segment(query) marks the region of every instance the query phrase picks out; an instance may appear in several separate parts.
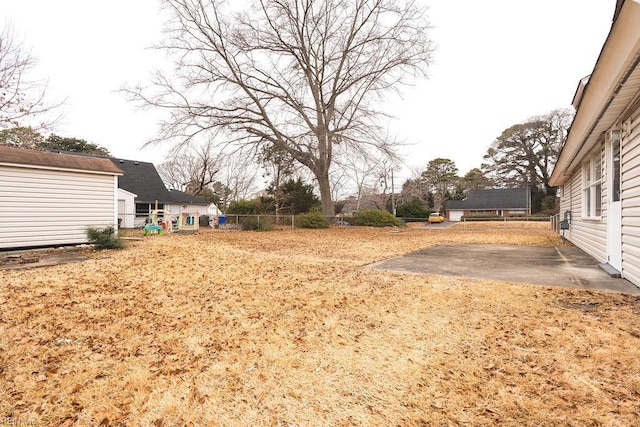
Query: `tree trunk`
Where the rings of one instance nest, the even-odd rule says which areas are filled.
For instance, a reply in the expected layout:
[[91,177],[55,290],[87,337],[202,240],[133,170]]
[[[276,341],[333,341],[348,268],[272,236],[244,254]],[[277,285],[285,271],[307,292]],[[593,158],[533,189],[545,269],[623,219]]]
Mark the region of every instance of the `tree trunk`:
[[319,188],[323,215],[328,218],[331,222],[335,216],[335,206],[331,196],[331,190],[328,171],[322,171],[321,173],[317,173],[316,178],[318,181]]

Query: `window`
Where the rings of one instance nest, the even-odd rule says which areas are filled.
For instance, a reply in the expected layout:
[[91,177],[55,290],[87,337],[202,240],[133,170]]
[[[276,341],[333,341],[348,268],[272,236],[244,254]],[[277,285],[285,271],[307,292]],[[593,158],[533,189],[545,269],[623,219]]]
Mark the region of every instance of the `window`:
[[620,158],[621,156],[620,139],[618,139],[612,142],[612,197],[611,201],[616,202],[620,201],[620,182],[621,178],[620,169]]
[[492,210],[470,210],[470,214],[475,215],[495,215],[496,213],[496,211]]
[[602,213],[602,167],[600,150],[598,150],[588,161],[583,164],[583,217],[590,218],[599,218]]
[[[136,215],[139,216],[146,216],[150,215],[152,211],[156,209],[156,205],[155,204],[145,203],[137,203],[135,204],[136,208]],[[160,210],[164,209],[164,204],[160,203],[157,204],[158,210]],[[161,218],[163,214],[164,213],[160,213]]]
[[148,203],[137,203],[135,204],[136,208],[136,215],[141,216],[145,216],[149,215],[150,211],[150,204]]

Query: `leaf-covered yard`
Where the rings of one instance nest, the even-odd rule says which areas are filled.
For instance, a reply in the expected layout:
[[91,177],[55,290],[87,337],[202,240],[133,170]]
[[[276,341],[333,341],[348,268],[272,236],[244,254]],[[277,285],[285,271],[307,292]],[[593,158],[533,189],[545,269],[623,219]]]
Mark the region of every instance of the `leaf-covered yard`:
[[530,224],[525,227],[467,230],[336,228],[321,231],[285,230],[264,233],[209,231],[196,235],[162,235],[131,243],[125,250],[92,253],[89,261],[39,269],[0,271],[0,420],[45,425],[261,425],[274,426],[341,425],[638,425],[640,421],[640,300],[629,296],[460,278],[397,273],[361,268],[366,264],[440,242],[482,243],[563,244],[543,225]]

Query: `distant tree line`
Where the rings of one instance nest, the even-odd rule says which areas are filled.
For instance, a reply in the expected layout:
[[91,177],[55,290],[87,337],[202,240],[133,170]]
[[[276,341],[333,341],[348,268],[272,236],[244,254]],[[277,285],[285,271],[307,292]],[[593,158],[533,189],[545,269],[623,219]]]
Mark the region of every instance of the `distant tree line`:
[[109,157],[112,155],[107,148],[88,142],[85,140],[72,137],[64,137],[52,134],[46,138],[39,132],[29,127],[13,127],[0,131],[0,145],[45,150],[58,150],[73,153],[85,153],[97,156],[105,157]]

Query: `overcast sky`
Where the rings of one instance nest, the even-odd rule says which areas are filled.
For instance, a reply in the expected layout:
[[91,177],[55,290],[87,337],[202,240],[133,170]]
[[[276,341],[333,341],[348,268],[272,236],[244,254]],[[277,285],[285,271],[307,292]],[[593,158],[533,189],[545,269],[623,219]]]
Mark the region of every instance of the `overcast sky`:
[[[410,144],[404,150],[406,166],[397,174],[399,181],[409,176],[409,169],[424,168],[430,159],[445,157],[454,161],[462,174],[479,165],[488,147],[505,129],[526,119],[570,104],[579,79],[590,74],[610,28],[616,0],[420,0],[430,6],[431,35],[437,47],[429,78],[406,90],[403,98],[389,103],[389,112],[397,117],[391,130]],[[107,147],[115,156],[158,163],[163,161],[166,148],[142,149],[142,144],[155,135],[157,117],[153,112],[137,110],[118,90],[122,85],[148,81],[151,70],[163,63],[163,54],[148,48],[162,37],[163,20],[157,0],[121,0],[99,1],[75,0],[0,0],[0,23],[12,22],[15,30],[39,60],[38,73],[49,80],[49,94],[56,99],[66,99],[65,118],[55,131],[58,135],[81,138]]]

